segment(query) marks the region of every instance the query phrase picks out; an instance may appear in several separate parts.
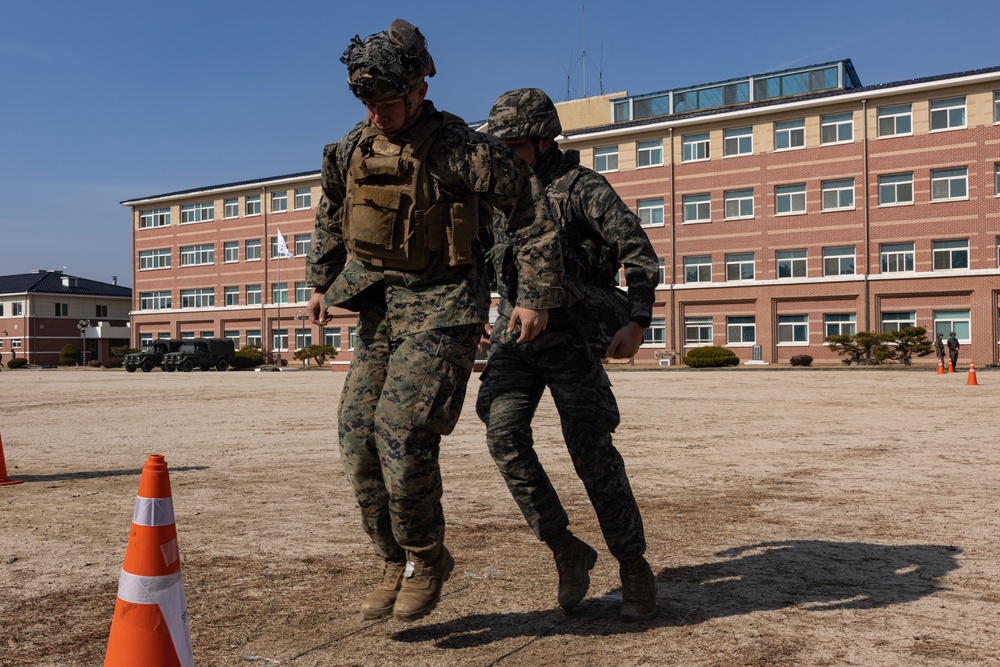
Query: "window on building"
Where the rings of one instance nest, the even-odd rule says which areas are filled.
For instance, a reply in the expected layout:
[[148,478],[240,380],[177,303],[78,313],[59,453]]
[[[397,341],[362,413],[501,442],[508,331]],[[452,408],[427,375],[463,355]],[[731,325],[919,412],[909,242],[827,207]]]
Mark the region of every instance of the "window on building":
[[252,285],[247,285],[245,289],[246,301],[246,305],[260,305],[262,300],[262,289],[260,284],[254,284]]
[[324,328],[324,344],[331,346],[339,350],[341,347],[341,329],[338,327]]
[[288,329],[276,329],[272,331],[272,349],[276,351],[287,352],[288,350]]
[[683,196],[682,200],[683,204],[683,222],[687,223],[700,222],[711,222],[711,209],[710,194],[687,195]]
[[853,112],[841,113],[821,116],[820,127],[820,143],[825,144],[848,143],[853,141]]
[[11,346],[12,350],[17,350],[22,349],[22,338],[11,338]]
[[170,208],[151,209],[150,210],[140,211],[139,222],[139,229],[161,227],[170,225]]
[[287,191],[276,191],[271,193],[271,212],[274,213],[287,212]]
[[753,189],[746,189],[742,190],[733,190],[724,192],[724,211],[725,219],[742,219],[753,218],[754,214],[754,194]]
[[618,145],[613,146],[597,147],[594,150],[594,170],[600,173],[613,172],[618,170]]
[[181,300],[181,308],[202,308],[214,306],[214,288],[200,288],[194,289],[181,290],[180,294]]
[[930,131],[966,128],[966,100],[963,96],[939,100],[931,100],[930,105]]
[[888,137],[912,134],[912,108],[910,104],[905,104],[879,108],[877,112],[878,137]]
[[778,315],[778,344],[808,344],[808,315]]
[[148,270],[166,268],[171,267],[171,253],[170,249],[155,249],[157,250],[139,251],[139,270]]
[[944,310],[940,311],[934,311],[934,338],[938,333],[942,334],[945,338],[949,337],[951,332],[955,332],[957,339],[962,343],[971,343],[971,319],[969,310],[957,310],[947,311]]
[[946,270],[969,269],[969,243],[967,239],[960,240],[933,241],[933,270],[937,271]]
[[311,190],[307,187],[303,187],[301,188],[296,188],[294,192],[294,206],[296,210],[311,209]]
[[223,337],[232,341],[236,350],[240,349],[240,338],[238,330],[225,330]]
[[794,249],[796,250],[776,251],[777,273],[777,278],[794,278],[805,277],[807,274],[807,251],[804,249]]
[[246,335],[246,342],[247,346],[255,346],[260,347],[262,343],[262,336],[260,330],[247,330]]
[[235,241],[224,243],[224,262],[228,263],[237,262],[239,259],[239,243]]
[[97,304],[95,307],[95,317],[100,318],[108,318],[108,306],[106,305]]
[[180,206],[180,220],[181,224],[204,222],[214,220],[214,204],[210,201]]
[[916,326],[915,312],[883,312],[881,315],[881,332],[885,333],[898,331],[903,328]]
[[726,254],[726,281],[742,281],[755,279],[755,257],[753,252],[739,253]]
[[20,302],[14,302],[11,304],[12,316],[23,316],[23,304]]
[[352,350],[355,348],[357,340],[357,327],[349,327],[348,337],[349,335],[349,349]]
[[[0,302],[0,317],[3,317],[4,313],[4,304]],[[0,346],[2,346],[2,339],[0,339]]]
[[931,200],[936,201],[963,199],[968,199],[968,167],[931,170]]
[[1000,123],[1000,91],[996,91],[998,92],[994,92],[993,99],[993,107],[994,123]]
[[724,157],[753,155],[753,132],[752,127],[743,127],[741,128],[733,128],[724,130]]
[[68,304],[64,303],[55,303],[54,313],[55,317],[68,317]]
[[295,330],[295,348],[298,350],[312,345],[312,333],[310,328],[299,328]]
[[210,338],[214,337],[214,331],[208,330],[204,330],[200,332],[199,333],[199,337],[204,338]]
[[795,185],[775,186],[775,209],[777,215],[785,215],[806,213],[806,184],[793,184]]
[[255,261],[261,259],[261,243],[260,239],[245,240],[245,256],[247,261]]
[[708,160],[710,156],[710,137],[709,133],[697,133],[699,134],[685,135],[682,139],[682,162],[687,162],[704,160]]
[[655,140],[639,141],[637,144],[637,167],[641,168],[646,167],[663,166],[663,143],[660,138]]
[[239,199],[234,197],[235,198],[226,198],[224,201],[224,219],[228,219],[237,218],[239,214]]
[[711,282],[712,276],[711,255],[700,255],[698,256],[690,256],[684,258],[685,283]]
[[841,246],[839,247],[827,247],[822,249],[823,263],[823,276],[855,275],[855,246]]
[[711,345],[713,341],[713,322],[712,317],[687,317],[685,320],[685,344],[693,346],[698,345]]
[[279,283],[272,283],[272,296],[271,303],[288,303],[288,284],[284,282]]
[[652,345],[663,346],[665,343],[665,334],[666,330],[664,318],[652,318],[650,325],[644,332],[643,345]]
[[225,306],[235,306],[239,305],[239,286],[225,286],[224,289]]
[[141,311],[151,310],[170,309],[172,306],[171,292],[167,291],[154,291],[152,292],[144,292],[140,293],[140,298],[139,305]]
[[824,338],[837,335],[852,336],[856,334],[856,314],[824,314]]
[[261,211],[260,204],[261,206],[261,196],[259,195],[248,195],[245,200],[245,216],[255,216],[260,215]]
[[139,335],[139,345],[140,349],[148,346],[152,344],[153,339],[153,335],[150,333],[144,333]]
[[306,256],[309,252],[311,245],[311,235],[309,234],[294,235],[294,256]]
[[180,266],[209,265],[214,263],[214,244],[204,244],[206,245],[184,246],[180,247]]
[[662,197],[653,199],[641,199],[637,201],[637,213],[643,227],[660,226],[664,225],[664,206]]
[[774,125],[774,150],[776,151],[805,148],[805,119],[798,119],[796,120],[777,122]]
[[[658,285],[666,285],[666,280],[665,259],[659,257],[658,262]],[[998,249],[1000,249],[1000,237],[998,237]],[[998,250],[998,257],[1000,257],[1000,250]],[[2,315],[2,311],[0,311],[0,315]]]
[[313,290],[305,281],[297,281],[295,284],[295,301],[301,303],[305,303],[310,300]]
[[1000,163],[994,165],[994,172],[995,170],[994,179],[994,187],[995,197],[1000,197]]
[[821,185],[822,198],[822,210],[826,211],[839,210],[853,210],[855,206],[854,201],[855,183],[853,178],[849,179],[845,179],[828,181],[823,181]]
[[914,270],[914,242],[902,243],[882,244],[880,248],[880,273],[911,272]]
[[912,173],[900,174],[879,176],[878,180],[879,186],[879,205],[882,206],[906,204],[913,204],[913,177]]
[[727,326],[727,345],[752,344],[756,342],[755,319],[753,316],[730,316],[726,318]]

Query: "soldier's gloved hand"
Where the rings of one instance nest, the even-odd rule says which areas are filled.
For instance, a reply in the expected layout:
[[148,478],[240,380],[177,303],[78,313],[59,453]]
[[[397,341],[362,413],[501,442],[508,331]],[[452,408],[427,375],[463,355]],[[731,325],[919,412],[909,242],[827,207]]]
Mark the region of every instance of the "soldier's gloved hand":
[[521,331],[516,343],[521,343],[529,341],[533,339],[546,328],[548,321],[548,313],[546,309],[539,310],[522,307],[515,307],[511,315],[509,323],[507,328],[507,332],[512,334],[520,323]]
[[321,288],[314,288],[314,291],[306,308],[306,311],[314,324],[325,325],[331,318],[322,306],[323,297],[326,291]]
[[606,352],[606,357],[610,358],[621,359],[630,358],[634,356],[643,342],[644,334],[644,328],[634,322],[630,321],[627,325],[618,330],[615,335]]

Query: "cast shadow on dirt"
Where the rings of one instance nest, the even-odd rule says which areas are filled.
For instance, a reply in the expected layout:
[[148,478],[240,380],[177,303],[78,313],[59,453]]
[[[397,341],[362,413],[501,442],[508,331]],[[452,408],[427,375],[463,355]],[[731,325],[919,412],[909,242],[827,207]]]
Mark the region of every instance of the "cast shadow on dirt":
[[[44,475],[30,475],[18,474],[14,476],[17,480],[27,483],[71,481],[78,480],[120,476],[141,475],[142,468],[135,469],[111,470],[83,471]],[[170,473],[174,472],[198,470],[206,470],[210,466],[180,466],[168,468]]]
[[649,623],[624,624],[617,617],[622,592],[618,588],[598,598],[588,598],[576,613],[568,614],[557,608],[526,612],[478,614],[396,632],[392,639],[405,642],[433,641],[437,647],[458,649],[485,645],[510,638],[550,635],[609,635],[640,632],[650,627],[693,625],[710,619],[792,607],[808,611],[879,608],[909,602],[943,589],[940,578],[958,567],[958,547],[935,545],[886,545],[851,542],[791,540],[736,547],[714,554],[723,560],[698,565],[664,569],[657,575],[659,616]]

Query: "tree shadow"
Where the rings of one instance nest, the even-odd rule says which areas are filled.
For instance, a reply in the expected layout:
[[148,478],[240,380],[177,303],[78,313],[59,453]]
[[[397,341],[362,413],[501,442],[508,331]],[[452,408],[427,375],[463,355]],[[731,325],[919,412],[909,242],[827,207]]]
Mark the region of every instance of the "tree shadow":
[[794,607],[806,612],[851,609],[874,609],[913,601],[943,589],[940,580],[958,566],[958,547],[935,545],[886,545],[851,542],[788,540],[736,547],[714,554],[723,560],[700,565],[666,568],[657,575],[659,615],[648,623],[624,624],[617,617],[622,592],[616,588],[600,598],[590,598],[572,615],[557,608],[527,612],[479,614],[395,632],[393,639],[404,642],[432,641],[440,648],[470,648],[517,637],[552,635],[578,635],[597,636],[646,631],[649,627],[689,626],[712,619]]
[[[45,475],[28,475],[18,474],[14,476],[17,480],[27,483],[71,481],[78,480],[120,476],[141,475],[142,467],[137,469],[86,471],[64,473]],[[168,472],[176,472],[208,469],[210,466],[182,466],[168,468]]]

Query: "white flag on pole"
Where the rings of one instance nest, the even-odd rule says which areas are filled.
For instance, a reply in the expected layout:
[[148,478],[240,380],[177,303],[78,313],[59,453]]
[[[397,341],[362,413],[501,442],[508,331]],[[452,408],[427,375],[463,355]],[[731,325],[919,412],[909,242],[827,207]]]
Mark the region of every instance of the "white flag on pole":
[[288,247],[285,239],[278,228],[277,233],[277,250],[279,257],[288,258],[292,258],[293,254]]

